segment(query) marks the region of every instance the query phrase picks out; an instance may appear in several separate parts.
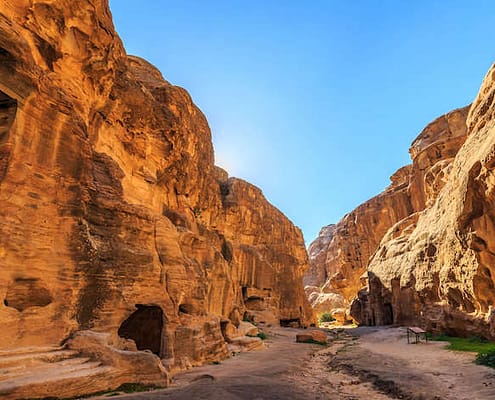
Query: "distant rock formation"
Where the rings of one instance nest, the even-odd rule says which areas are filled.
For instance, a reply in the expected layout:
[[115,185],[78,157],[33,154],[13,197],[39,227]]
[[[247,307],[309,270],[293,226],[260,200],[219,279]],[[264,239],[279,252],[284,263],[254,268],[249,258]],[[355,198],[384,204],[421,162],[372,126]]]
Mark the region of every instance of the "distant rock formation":
[[310,268],[305,273],[303,279],[304,286],[314,286],[326,281],[329,275],[331,275],[333,271],[329,271],[325,268],[321,267],[325,265],[328,247],[333,238],[336,226],[335,224],[330,224],[321,229],[318,236],[310,245],[308,249],[308,253],[310,264]]
[[[130,381],[165,384],[168,371],[227,357],[225,332],[235,330],[242,319],[274,324],[306,326],[313,321],[312,311],[303,293],[302,276],[309,264],[301,233],[284,215],[267,202],[260,190],[246,182],[228,177],[226,172],[214,166],[213,151],[208,123],[185,90],[167,83],[156,68],[140,58],[127,56],[113,26],[107,0],[65,0],[46,2],[22,0],[0,4],[0,298],[0,357],[28,346],[64,346],[110,369],[101,369],[81,387],[62,374],[63,388],[52,381],[50,393],[34,382],[28,395],[15,384],[15,375],[0,378],[0,393],[4,396],[68,396],[115,386]],[[137,363],[135,349],[151,351],[141,354]]]

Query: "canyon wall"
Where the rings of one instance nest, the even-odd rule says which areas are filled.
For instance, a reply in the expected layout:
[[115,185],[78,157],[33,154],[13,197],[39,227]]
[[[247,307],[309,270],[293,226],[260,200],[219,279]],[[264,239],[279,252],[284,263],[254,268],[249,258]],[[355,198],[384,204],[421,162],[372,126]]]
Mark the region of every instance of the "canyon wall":
[[369,265],[369,286],[362,292],[353,307],[358,317],[378,324],[389,322],[402,324],[418,322],[429,330],[469,336],[478,335],[495,339],[495,324],[493,305],[495,300],[493,259],[494,233],[493,225],[494,215],[493,171],[495,150],[494,107],[495,86],[494,82],[495,70],[493,66],[485,78],[478,95],[470,108],[466,123],[467,137],[447,170],[441,175],[442,187],[416,219],[392,228],[383,239]]
[[[454,158],[466,139],[467,135],[466,123],[469,107],[464,107],[440,117],[428,125],[413,142],[410,149],[412,164],[401,168],[391,177],[391,184],[385,191],[364,203],[348,214],[335,226],[332,240],[327,243],[325,251],[320,251],[318,258],[312,259],[312,267],[306,272],[305,281],[309,281],[309,273],[313,278],[318,275],[313,271],[324,271],[325,280],[316,282],[318,289],[305,287],[312,303],[322,308],[316,300],[326,296],[334,300],[336,295],[343,296],[347,308],[359,292],[361,300],[354,303],[352,315],[358,322],[369,324],[381,324],[400,321],[392,318],[391,314],[381,319],[374,317],[366,298],[367,289],[361,290],[368,282],[368,273],[371,260],[375,258],[381,242],[386,237],[395,237],[410,233],[419,217],[427,209],[432,207],[450,175]],[[333,308],[342,307],[342,298],[335,304],[330,300],[324,305],[329,311]],[[391,303],[385,302],[388,310]]]
[[319,255],[321,269],[328,278],[325,283],[319,282],[324,292],[341,294],[350,305],[350,313],[359,323],[368,325],[409,324],[419,325],[433,332],[444,332],[463,336],[478,335],[495,339],[495,314],[492,309],[495,301],[494,263],[495,245],[494,212],[495,118],[495,68],[491,67],[472,106],[448,113],[428,125],[411,146],[412,165],[399,170],[399,179],[394,174],[391,186],[378,196],[360,206],[336,225],[333,237],[326,247],[326,257]]
[[226,357],[228,352],[223,332],[233,330],[243,318],[259,323],[305,326],[313,321],[312,311],[303,292],[302,275],[309,264],[301,233],[284,215],[267,202],[259,189],[215,167],[210,131],[206,119],[185,90],[167,83],[156,68],[140,58],[127,56],[113,26],[107,0],[44,1],[5,0],[0,7],[0,206],[0,320],[2,324],[0,351],[33,346],[72,344],[82,353],[90,333],[106,335],[106,344],[120,351],[149,349],[154,354],[127,372],[85,389],[105,389],[107,384],[115,386],[130,379],[163,383],[167,375],[156,361],[160,358],[168,371]]

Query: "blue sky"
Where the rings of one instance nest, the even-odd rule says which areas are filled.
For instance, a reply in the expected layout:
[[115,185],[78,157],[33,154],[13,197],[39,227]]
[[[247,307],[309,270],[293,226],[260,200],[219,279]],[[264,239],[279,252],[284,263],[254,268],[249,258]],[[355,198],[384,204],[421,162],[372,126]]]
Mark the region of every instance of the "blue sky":
[[495,59],[493,28],[494,1],[420,0],[416,1],[314,0],[310,2],[263,0],[238,1],[162,0],[110,0],[111,8],[117,30],[124,43],[128,53],[146,58],[160,69],[167,80],[188,90],[195,102],[207,116],[212,132],[217,164],[227,169],[230,175],[245,179],[260,187],[267,198],[301,228],[308,243],[315,238],[321,226],[335,222],[358,205],[383,190],[389,183],[389,175],[409,161],[408,146],[428,122],[448,111],[468,104],[474,99],[485,73]]

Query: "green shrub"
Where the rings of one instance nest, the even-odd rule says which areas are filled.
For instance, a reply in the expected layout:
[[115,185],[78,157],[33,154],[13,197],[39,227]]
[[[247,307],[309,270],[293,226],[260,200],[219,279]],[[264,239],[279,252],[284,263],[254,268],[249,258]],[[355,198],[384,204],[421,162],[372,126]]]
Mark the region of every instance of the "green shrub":
[[267,335],[263,332],[259,332],[257,335],[257,337],[258,337],[262,340],[263,340],[267,339]]
[[322,323],[327,322],[331,322],[335,321],[335,319],[332,314],[328,312],[323,312],[319,317],[319,322]]
[[495,368],[495,350],[485,353],[478,353],[475,360],[475,363],[479,365],[484,365],[490,367]]

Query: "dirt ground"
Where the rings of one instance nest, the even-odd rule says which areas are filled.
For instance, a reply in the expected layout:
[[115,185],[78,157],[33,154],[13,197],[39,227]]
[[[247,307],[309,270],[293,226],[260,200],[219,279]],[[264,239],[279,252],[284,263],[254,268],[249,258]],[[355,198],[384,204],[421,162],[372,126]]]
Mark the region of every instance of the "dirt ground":
[[115,396],[111,398],[133,399],[214,400],[273,400],[282,399],[307,400],[311,399],[348,400],[360,399],[373,400],[395,399],[428,400],[482,400],[495,399],[495,370],[473,364],[474,354],[448,351],[443,348],[445,344],[438,342],[407,344],[405,328],[359,328],[329,332],[330,345],[326,347],[313,344],[295,343],[295,335],[300,330],[287,328],[273,328],[265,330],[268,336],[266,341],[267,349],[238,355],[215,365],[207,365],[176,375],[170,388],[151,392]]

